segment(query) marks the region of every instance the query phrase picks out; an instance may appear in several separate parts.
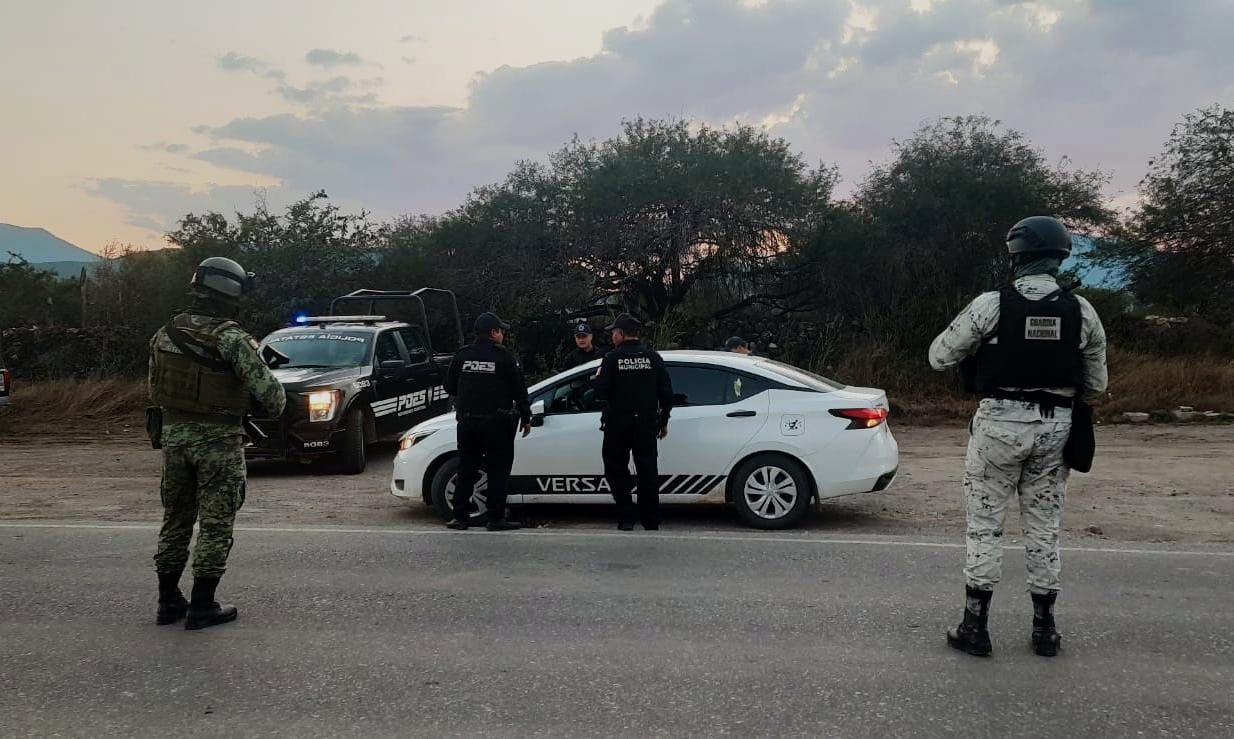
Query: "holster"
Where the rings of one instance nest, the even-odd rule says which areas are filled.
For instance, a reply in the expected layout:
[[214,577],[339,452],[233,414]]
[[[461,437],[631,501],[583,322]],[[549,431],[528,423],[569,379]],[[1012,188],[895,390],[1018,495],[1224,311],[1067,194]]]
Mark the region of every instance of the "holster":
[[146,429],[152,448],[157,450],[162,448],[163,409],[158,406],[148,406],[145,411],[146,421]]
[[1072,407],[1072,423],[1069,435],[1063,450],[1064,461],[1071,470],[1086,474],[1091,470],[1095,453],[1095,438],[1093,410],[1091,406],[1077,397]]

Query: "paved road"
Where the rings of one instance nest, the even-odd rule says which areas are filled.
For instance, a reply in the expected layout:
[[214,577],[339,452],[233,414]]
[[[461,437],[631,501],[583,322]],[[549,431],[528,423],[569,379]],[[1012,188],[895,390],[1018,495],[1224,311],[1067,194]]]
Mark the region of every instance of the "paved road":
[[331,736],[544,734],[548,735],[1077,736],[1231,736],[1234,725],[1234,553],[1213,549],[1196,553],[1074,550],[1065,553],[1068,589],[1060,603],[1066,653],[1055,661],[1034,657],[1026,646],[1029,602],[1019,586],[1021,557],[1008,554],[1015,581],[993,603],[994,658],[982,661],[948,650],[941,631],[959,615],[961,550],[946,543],[888,538],[848,540],[781,534],[621,534],[609,530],[502,534],[383,530],[251,529],[240,532],[224,594],[242,608],[240,622],[200,632],[154,626],[151,528],[46,528],[0,523],[0,735],[246,735]]

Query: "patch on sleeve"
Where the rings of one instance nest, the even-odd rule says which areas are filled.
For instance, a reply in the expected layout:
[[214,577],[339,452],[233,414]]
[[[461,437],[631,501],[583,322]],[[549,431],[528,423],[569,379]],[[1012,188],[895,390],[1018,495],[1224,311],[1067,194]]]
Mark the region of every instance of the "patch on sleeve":
[[1025,331],[1025,339],[1033,340],[1061,341],[1061,317],[1036,317],[1030,316],[1026,318]]

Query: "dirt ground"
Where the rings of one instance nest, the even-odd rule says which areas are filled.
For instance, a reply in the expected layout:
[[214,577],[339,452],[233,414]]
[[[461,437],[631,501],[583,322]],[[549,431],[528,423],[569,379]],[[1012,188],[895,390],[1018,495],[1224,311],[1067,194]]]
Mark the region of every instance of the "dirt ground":
[[[1098,456],[1093,474],[1073,476],[1063,522],[1069,540],[1204,543],[1234,543],[1234,426],[1111,426],[1098,428]],[[98,438],[6,437],[0,444],[0,518],[90,522],[156,521],[161,513],[157,493],[160,454],[149,449],[139,428]],[[963,508],[958,485],[967,433],[963,428],[899,427],[894,430],[901,447],[901,475],[889,491],[837,499],[823,504],[807,521],[805,528],[820,533],[953,535],[963,530]],[[322,468],[285,463],[259,463],[252,466],[246,504],[239,517],[246,525],[426,526],[440,523],[424,506],[407,507],[387,491],[393,448],[376,448],[368,472],[359,476],[335,475]],[[612,513],[607,506],[529,506],[523,517],[538,526],[573,527],[607,525]],[[668,526],[701,530],[742,528],[734,512],[722,507],[684,506],[665,512]],[[1007,528],[1019,529],[1012,512]]]

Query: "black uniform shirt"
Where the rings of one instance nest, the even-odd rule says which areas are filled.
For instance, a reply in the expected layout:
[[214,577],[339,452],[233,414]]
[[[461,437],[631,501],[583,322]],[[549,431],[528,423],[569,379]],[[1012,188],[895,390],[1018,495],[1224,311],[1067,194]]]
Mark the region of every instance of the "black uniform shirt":
[[598,398],[607,400],[606,413],[658,413],[661,426],[667,424],[673,401],[671,381],[662,358],[658,353],[636,340],[628,340],[604,356],[595,385]]
[[531,419],[527,390],[522,372],[513,356],[508,350],[486,338],[482,338],[458,351],[452,361],[445,380],[445,389],[455,400],[455,407],[461,419],[464,415],[489,416],[516,408],[523,424],[529,424]]
[[587,363],[593,360],[602,359],[606,354],[605,350],[593,346],[591,351],[585,352],[577,347],[568,354],[561,364],[559,371],[564,371]]

